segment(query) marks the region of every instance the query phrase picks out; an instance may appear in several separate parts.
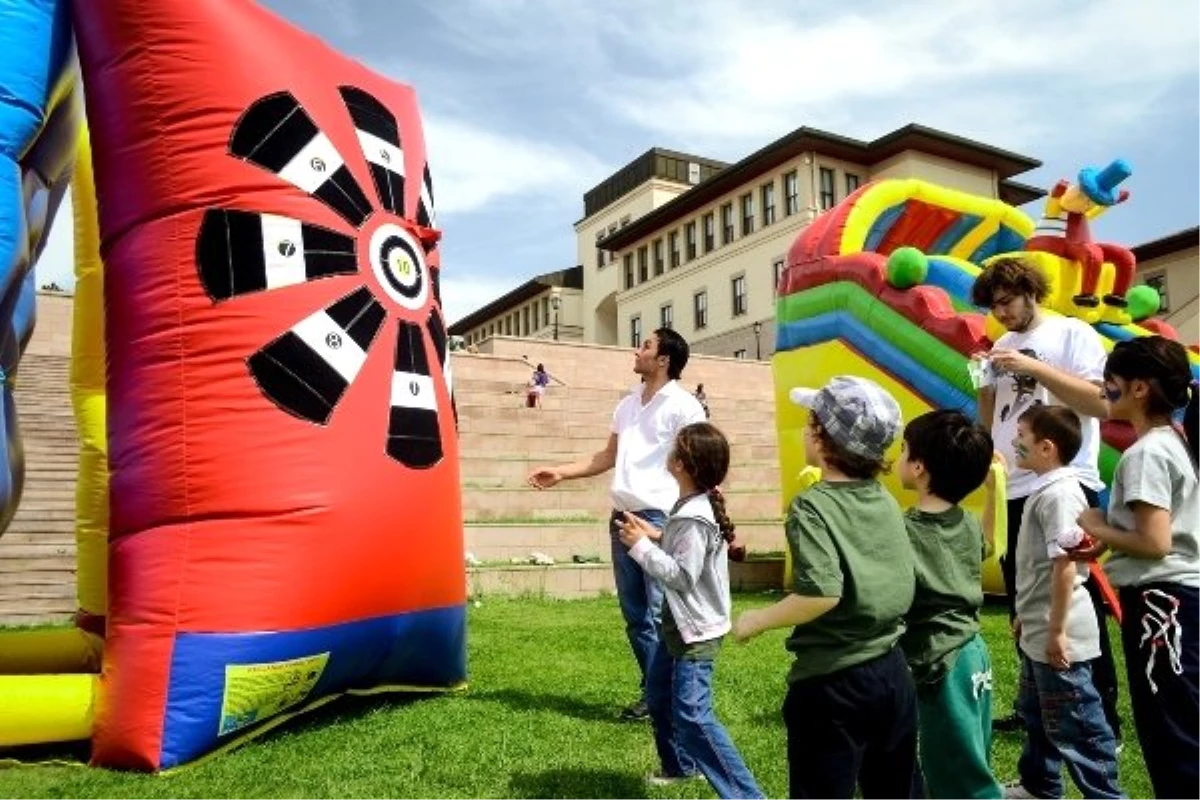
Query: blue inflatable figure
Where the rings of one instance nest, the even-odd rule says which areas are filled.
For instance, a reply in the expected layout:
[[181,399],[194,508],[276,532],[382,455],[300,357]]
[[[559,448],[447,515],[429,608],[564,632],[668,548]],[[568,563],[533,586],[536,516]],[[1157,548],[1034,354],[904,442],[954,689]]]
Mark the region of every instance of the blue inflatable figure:
[[13,394],[17,369],[35,323],[36,280],[34,265],[46,243],[52,221],[71,177],[83,110],[67,0],[0,0],[0,382],[0,535],[6,529],[17,507],[24,481],[24,459]]

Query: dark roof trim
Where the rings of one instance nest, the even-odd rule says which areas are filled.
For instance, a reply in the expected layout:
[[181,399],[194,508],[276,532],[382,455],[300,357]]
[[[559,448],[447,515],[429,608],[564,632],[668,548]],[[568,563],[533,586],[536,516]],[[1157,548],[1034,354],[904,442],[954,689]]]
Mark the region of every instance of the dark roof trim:
[[993,169],[1002,181],[1013,176],[1042,166],[1039,160],[916,124],[909,124],[869,143],[812,128],[802,127],[771,143],[607,237],[597,246],[610,251],[619,250],[662,229],[761,175],[808,151],[837,159],[872,166],[907,150],[915,150],[959,162]]
[[1047,192],[1040,188],[1009,180],[1001,180],[998,188],[999,199],[1012,206],[1020,206],[1040,199],[1046,196]]
[[1163,237],[1138,245],[1131,248],[1139,264],[1148,261],[1172,254],[1193,247],[1200,246],[1200,227],[1191,227]]
[[451,335],[462,335],[477,326],[499,315],[507,312],[553,287],[583,290],[583,267],[579,265],[568,269],[543,274],[535,277],[450,325],[447,332]]

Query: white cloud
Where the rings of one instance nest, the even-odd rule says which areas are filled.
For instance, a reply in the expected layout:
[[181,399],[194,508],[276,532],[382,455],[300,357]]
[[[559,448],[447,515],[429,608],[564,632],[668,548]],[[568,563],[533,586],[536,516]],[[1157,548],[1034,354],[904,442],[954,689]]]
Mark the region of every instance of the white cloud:
[[[959,132],[1018,147],[1040,140],[1050,126],[1086,131],[1135,124],[1166,80],[1196,74],[1197,11],[1194,3],[1170,0],[1133,4],[1115,1],[1080,4],[1058,3],[950,4],[928,0],[882,6],[872,15],[828,11],[829,5],[805,14],[796,6],[769,5],[750,16],[737,5],[698,0],[686,16],[649,15],[639,36],[672,55],[672,75],[611,74],[594,89],[593,98],[640,127],[660,133],[689,132],[694,142],[760,142],[804,124],[873,137],[901,121],[946,117]],[[960,104],[973,110],[970,115],[953,111]]]
[[607,167],[591,154],[568,145],[558,145],[529,138],[503,134],[474,126],[462,120],[424,113],[424,123],[439,215],[486,210],[489,205],[503,198],[539,196],[553,198],[576,197],[606,174]]

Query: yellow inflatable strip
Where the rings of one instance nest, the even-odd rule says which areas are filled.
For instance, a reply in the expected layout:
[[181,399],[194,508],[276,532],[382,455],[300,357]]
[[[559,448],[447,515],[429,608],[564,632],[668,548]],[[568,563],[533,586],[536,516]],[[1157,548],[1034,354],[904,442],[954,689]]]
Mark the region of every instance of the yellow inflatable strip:
[[12,746],[56,742],[66,742],[87,739],[92,735],[99,676],[94,674],[75,675],[0,675],[0,746]]

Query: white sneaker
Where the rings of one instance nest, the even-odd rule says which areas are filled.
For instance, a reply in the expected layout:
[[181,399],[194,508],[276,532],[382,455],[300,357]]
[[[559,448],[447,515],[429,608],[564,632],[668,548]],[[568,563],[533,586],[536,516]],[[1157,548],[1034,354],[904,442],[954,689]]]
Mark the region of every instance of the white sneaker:
[[674,776],[665,775],[659,772],[655,772],[646,776],[646,781],[650,786],[659,787],[667,787],[690,781],[693,781],[703,777],[700,773],[695,773],[690,775]]

